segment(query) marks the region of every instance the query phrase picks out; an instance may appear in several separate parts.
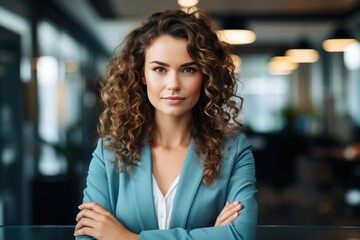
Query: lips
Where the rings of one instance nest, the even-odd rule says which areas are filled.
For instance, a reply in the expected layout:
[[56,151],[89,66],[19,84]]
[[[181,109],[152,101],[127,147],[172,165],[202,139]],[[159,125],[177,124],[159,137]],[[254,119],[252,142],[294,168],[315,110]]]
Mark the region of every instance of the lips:
[[167,97],[163,97],[163,99],[170,100],[184,100],[185,98],[184,97],[176,96],[171,96]]
[[174,105],[181,104],[185,99],[184,97],[176,96],[167,96],[162,98],[167,104]]

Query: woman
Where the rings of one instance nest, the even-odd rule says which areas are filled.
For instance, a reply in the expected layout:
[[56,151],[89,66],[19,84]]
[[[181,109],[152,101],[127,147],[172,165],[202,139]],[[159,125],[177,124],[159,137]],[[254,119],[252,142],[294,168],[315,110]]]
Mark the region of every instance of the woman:
[[237,119],[242,103],[242,98],[236,96],[236,79],[228,45],[218,40],[217,36],[211,29],[206,15],[200,12],[188,14],[178,10],[153,14],[148,20],[128,35],[122,51],[110,60],[101,95],[104,106],[98,126],[100,137],[90,165],[84,197],[79,213],[76,218],[77,222],[74,235],[80,238],[85,235],[100,239],[152,239],[254,239],[257,225],[257,212],[254,162],[250,144],[239,130],[241,126]]

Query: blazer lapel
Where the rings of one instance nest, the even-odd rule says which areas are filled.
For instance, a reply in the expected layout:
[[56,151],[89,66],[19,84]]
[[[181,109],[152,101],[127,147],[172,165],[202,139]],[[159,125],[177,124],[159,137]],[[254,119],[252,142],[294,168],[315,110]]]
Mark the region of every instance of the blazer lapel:
[[194,139],[192,140],[188,148],[180,175],[179,183],[177,189],[172,212],[170,223],[170,228],[179,227],[185,228],[188,214],[195,195],[200,184],[202,179],[203,171],[203,166],[195,151]]
[[131,170],[130,176],[130,180],[132,184],[133,195],[136,208],[136,212],[139,224],[141,230],[148,230],[159,229],[155,209],[153,196],[152,185],[152,171],[151,154],[151,150],[149,145],[145,145],[142,149],[140,155],[140,160],[136,166]]

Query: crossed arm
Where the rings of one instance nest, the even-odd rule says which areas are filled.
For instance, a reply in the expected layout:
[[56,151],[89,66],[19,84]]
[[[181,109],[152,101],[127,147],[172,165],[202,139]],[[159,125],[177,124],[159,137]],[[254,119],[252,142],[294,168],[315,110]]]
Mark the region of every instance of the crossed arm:
[[[74,236],[78,236],[85,235],[90,236],[96,239],[117,240],[138,240],[138,235],[131,232],[123,226],[121,222],[117,220],[114,216],[103,208],[98,204],[94,202],[84,203],[79,206],[80,211],[76,218],[77,223],[75,229]],[[217,218],[214,226],[222,226],[230,223],[238,217],[238,213],[241,209],[241,205],[238,201],[232,202],[234,203],[227,202]]]
[[[94,158],[91,163],[88,178],[88,182],[92,183],[92,186],[96,186],[95,190],[101,189],[105,192],[100,192],[95,199],[88,196],[89,190],[86,193],[86,203],[79,206],[81,212],[76,216],[77,223],[74,236],[84,236],[84,239],[116,239],[122,240],[141,239],[168,239],[172,238],[181,239],[217,239],[221,238],[232,239],[255,239],[255,234],[257,219],[257,206],[255,198],[256,189],[255,170],[254,162],[250,146],[244,138],[240,138],[232,149],[235,153],[229,153],[229,156],[235,161],[231,168],[231,176],[228,183],[227,199],[233,201],[237,199],[241,200],[241,204],[235,201],[234,203],[226,203],[216,220],[214,225],[218,227],[209,227],[190,229],[177,228],[163,231],[155,230],[147,230],[142,232],[138,235],[125,227],[110,211],[110,207],[106,208],[103,204],[106,204],[107,199],[101,198],[110,194],[107,189],[109,177],[106,172],[104,159],[109,156],[105,156],[100,142],[97,150],[94,154]],[[96,178],[96,185],[93,184]]]

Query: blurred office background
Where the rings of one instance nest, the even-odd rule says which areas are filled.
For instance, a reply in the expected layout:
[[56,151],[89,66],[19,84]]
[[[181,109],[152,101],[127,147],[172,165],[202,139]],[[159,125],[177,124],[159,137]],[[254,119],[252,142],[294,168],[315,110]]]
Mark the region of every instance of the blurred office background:
[[[259,224],[342,225],[360,225],[360,44],[360,0],[199,0],[195,7],[205,10],[210,14],[217,29],[244,29],[253,31],[252,39],[234,44],[240,82],[238,92],[245,100],[242,118],[247,127],[246,131],[253,145],[257,168],[259,213]],[[152,13],[160,10],[181,8],[176,0],[72,0],[0,0],[0,225],[35,224],[55,224],[72,225],[81,199],[88,166],[96,139],[99,81],[107,60],[126,34]],[[332,49],[332,38],[346,39],[342,46]],[[305,55],[294,57],[292,49],[306,49]],[[218,35],[226,38],[227,32]]]

